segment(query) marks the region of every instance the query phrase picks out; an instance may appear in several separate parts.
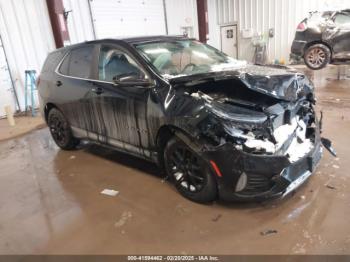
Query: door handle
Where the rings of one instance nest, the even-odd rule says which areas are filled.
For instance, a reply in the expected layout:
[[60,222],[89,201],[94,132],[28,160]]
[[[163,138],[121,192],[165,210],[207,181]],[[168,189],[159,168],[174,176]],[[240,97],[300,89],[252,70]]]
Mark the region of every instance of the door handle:
[[94,87],[90,90],[93,92],[97,94],[98,95],[102,94],[104,91],[101,87]]
[[57,82],[56,80],[56,86],[58,87],[62,85],[62,82],[58,80]]

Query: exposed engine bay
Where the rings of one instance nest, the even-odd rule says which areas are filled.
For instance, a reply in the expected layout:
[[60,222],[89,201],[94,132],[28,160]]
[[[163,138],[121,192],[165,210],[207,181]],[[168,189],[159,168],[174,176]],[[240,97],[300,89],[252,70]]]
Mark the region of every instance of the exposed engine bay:
[[[193,98],[200,100],[204,100],[205,105],[209,111],[222,121],[213,122],[202,129],[205,136],[217,145],[227,142],[231,142],[237,150],[242,150],[247,153],[280,156],[287,156],[291,163],[295,162],[307,154],[313,147],[315,136],[316,119],[313,105],[315,101],[312,96],[305,96],[295,101],[285,101],[252,91],[239,84],[239,82],[232,80],[214,84],[208,83],[197,85],[192,87],[189,93]],[[234,88],[225,88],[225,85],[234,85]]]

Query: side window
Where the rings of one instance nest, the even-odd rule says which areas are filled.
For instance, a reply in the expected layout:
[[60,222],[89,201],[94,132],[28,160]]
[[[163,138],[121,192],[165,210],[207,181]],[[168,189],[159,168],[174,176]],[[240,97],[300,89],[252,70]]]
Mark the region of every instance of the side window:
[[85,78],[90,78],[91,63],[92,65],[93,46],[87,46],[85,47],[77,48],[72,50],[65,58],[61,65],[59,70],[62,74],[74,77]]
[[137,80],[143,80],[147,78],[146,75],[140,67],[129,55],[122,51],[114,47],[110,46],[102,46],[100,53],[99,59],[98,72],[98,76],[99,80],[109,82],[113,82],[113,80],[121,79],[125,79],[130,81]]
[[336,15],[335,18],[334,22],[338,25],[344,26],[345,25],[349,26],[350,28],[350,14],[348,14],[340,13]]

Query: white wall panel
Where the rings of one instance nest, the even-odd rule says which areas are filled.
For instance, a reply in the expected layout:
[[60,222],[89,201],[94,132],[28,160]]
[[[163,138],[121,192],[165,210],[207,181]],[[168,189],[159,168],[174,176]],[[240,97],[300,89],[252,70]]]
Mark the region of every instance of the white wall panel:
[[196,0],[166,0],[166,11],[167,15],[168,33],[170,35],[179,35],[183,34],[183,30],[180,29],[183,27],[191,27],[193,33],[192,37],[197,38],[199,37],[198,32],[198,26],[197,9]]
[[[121,36],[148,35],[165,34],[165,22],[163,4],[163,0],[120,0],[116,1],[112,0],[63,0],[64,6],[67,11],[71,11],[68,17],[68,25],[71,44],[94,39],[94,28],[96,28],[96,38],[116,37]],[[165,0],[168,31],[168,35],[178,35],[183,33],[181,27],[192,27],[193,33],[193,37],[198,38],[198,24],[196,0]],[[92,19],[95,21],[93,29]],[[91,14],[89,7],[89,1],[91,8]]]
[[275,37],[268,40],[268,55],[270,61],[277,59],[282,59],[288,62],[291,44],[294,38],[295,30],[299,22],[308,15],[309,11],[350,8],[350,1],[346,0],[208,0],[209,24],[209,43],[220,49],[220,25],[237,22],[239,29],[239,59],[251,60],[254,52],[254,49],[251,43],[251,39],[245,39],[241,37],[241,29],[252,29],[255,34],[261,33],[267,35],[269,28],[275,28]]
[[12,85],[8,67],[6,59],[1,40],[1,37],[0,39],[0,118],[4,117],[6,115],[5,112],[4,107],[7,105],[11,106],[13,112],[16,110],[15,105],[15,97],[12,91]]
[[106,0],[96,0],[90,2],[93,20],[96,36],[98,38],[110,38],[122,36],[135,36],[150,35],[165,34],[165,22],[163,4],[163,0],[120,0],[116,1]]
[[[48,53],[56,48],[55,46],[47,8],[45,0],[0,0],[0,33],[2,37],[4,49],[8,59],[10,69],[20,101],[22,109],[24,108],[24,84],[25,70],[29,69],[33,69],[40,72],[43,63]],[[0,107],[4,107],[1,103]]]
[[208,16],[209,38],[207,42],[208,44],[220,49],[221,44],[220,43],[220,29],[219,27],[217,15],[220,12],[217,12],[218,8],[220,8],[221,7],[217,5],[216,0],[207,0],[208,8]]
[[70,40],[70,44],[73,44],[86,41],[93,40],[94,38],[94,34],[92,22],[89,7],[89,0],[63,0],[64,7],[66,11],[71,11],[68,16],[67,21],[68,28]]

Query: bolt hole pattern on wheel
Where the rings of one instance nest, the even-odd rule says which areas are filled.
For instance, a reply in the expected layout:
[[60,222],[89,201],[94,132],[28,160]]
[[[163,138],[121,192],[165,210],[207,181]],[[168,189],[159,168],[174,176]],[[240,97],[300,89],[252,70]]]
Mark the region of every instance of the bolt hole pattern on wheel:
[[310,68],[314,70],[318,70],[323,68],[330,62],[330,58],[331,56],[330,51],[328,47],[322,44],[317,44],[309,47],[306,51],[304,57],[304,61],[306,65]]

